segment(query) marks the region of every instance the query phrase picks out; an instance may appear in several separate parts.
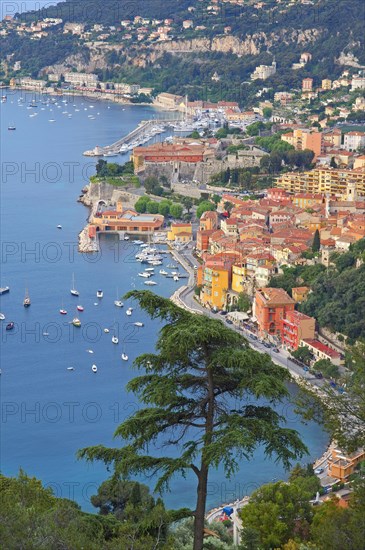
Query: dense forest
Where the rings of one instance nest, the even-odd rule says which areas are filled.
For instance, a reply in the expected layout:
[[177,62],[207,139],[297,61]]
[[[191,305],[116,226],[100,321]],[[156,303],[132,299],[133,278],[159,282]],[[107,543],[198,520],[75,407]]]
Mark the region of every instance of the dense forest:
[[[149,18],[173,18],[173,39],[211,38],[223,35],[225,28],[230,27],[229,34],[242,40],[255,34],[255,43],[258,50],[257,55],[236,55],[231,52],[201,51],[178,53],[161,52],[151,61],[148,56],[153,49],[154,44],[124,41],[122,33],[113,34],[112,44],[124,43],[122,54],[113,51],[107,54],[108,69],[100,70],[100,75],[103,79],[134,82],[155,88],[156,92],[167,91],[173,93],[188,94],[191,99],[232,100],[242,104],[248,104],[262,85],[262,80],[249,84],[249,76],[256,65],[270,63],[275,57],[278,67],[277,73],[265,82],[277,90],[300,87],[301,79],[309,75],[315,78],[315,84],[319,84],[321,78],[338,76],[344,68],[336,62],[342,52],[351,53],[358,58],[360,64],[365,64],[363,23],[365,16],[365,4],[360,0],[349,0],[345,2],[323,0],[308,4],[297,3],[289,6],[269,0],[265,8],[258,10],[251,4],[237,5],[226,3],[220,5],[220,12],[213,16],[206,10],[208,3],[195,0],[174,1],[172,13],[171,2],[148,0],[134,2],[111,0],[107,4],[102,0],[93,0],[90,4],[80,0],[67,0],[54,7],[19,15],[19,19],[35,20],[45,17],[60,17],[65,22],[82,22],[89,30],[95,23],[119,26],[122,19],[132,20],[137,14]],[[81,53],[87,58],[89,49],[70,35],[62,35],[62,28],[56,27],[45,37],[36,42],[27,36],[19,37],[13,32],[2,38],[2,57],[17,52],[24,71],[34,76],[46,66],[61,62],[70,54]],[[304,50],[312,54],[312,59],[300,70],[292,71],[291,64],[298,61]],[[182,32],[180,23],[187,18],[192,19],[195,26],[204,26],[204,31],[192,29]],[[143,53],[147,56],[146,67],[135,61]],[[221,80],[215,83],[211,78],[216,71]],[[301,31],[307,31],[306,38],[297,36]],[[187,7],[193,7],[196,11],[188,11]]]

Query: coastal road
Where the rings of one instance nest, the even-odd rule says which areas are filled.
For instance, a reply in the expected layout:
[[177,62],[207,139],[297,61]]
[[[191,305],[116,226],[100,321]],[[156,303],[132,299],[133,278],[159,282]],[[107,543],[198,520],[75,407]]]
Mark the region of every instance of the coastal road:
[[[260,340],[254,338],[256,337],[249,330],[242,328],[238,328],[233,324],[228,327],[245,336],[249,342],[250,347],[255,350],[260,352],[269,354],[274,362],[290,371],[295,379],[300,379],[312,385],[317,391],[326,386],[326,382],[322,379],[317,379],[310,373],[304,371],[302,367],[292,361],[289,354],[283,350],[276,352],[271,348],[266,347]],[[180,301],[189,309],[199,312],[212,318],[220,319],[224,322],[225,318],[200,305],[195,299],[194,287],[190,283],[195,275],[194,265],[197,265],[197,261],[193,254],[193,248],[186,248],[175,252],[176,257],[184,262],[184,267],[187,267],[190,276],[189,281],[189,286],[180,293]]]

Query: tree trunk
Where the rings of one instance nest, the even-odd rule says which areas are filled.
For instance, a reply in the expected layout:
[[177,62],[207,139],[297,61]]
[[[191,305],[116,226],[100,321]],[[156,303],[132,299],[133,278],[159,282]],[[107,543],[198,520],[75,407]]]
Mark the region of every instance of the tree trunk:
[[207,389],[208,399],[206,411],[205,438],[204,445],[202,451],[201,468],[198,476],[197,503],[195,512],[194,533],[194,541],[193,550],[203,550],[204,529],[207,488],[208,474],[209,468],[205,461],[205,456],[204,447],[212,442],[213,432],[214,410],[215,401],[214,394],[214,383],[211,369],[207,368]]
[[201,469],[199,474],[199,478],[197,490],[197,503],[195,512],[194,531],[194,541],[193,550],[202,550],[203,546],[204,531],[205,513],[207,490],[208,471],[208,467],[202,463]]

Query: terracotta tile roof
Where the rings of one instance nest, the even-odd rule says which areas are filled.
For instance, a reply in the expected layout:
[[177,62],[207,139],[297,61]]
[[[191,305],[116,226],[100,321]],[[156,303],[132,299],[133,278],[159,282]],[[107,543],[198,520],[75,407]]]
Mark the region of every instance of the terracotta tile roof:
[[266,306],[286,304],[295,304],[295,302],[287,293],[284,289],[280,288],[271,288],[267,287],[267,288],[260,289],[255,292],[259,293],[263,297],[265,302],[266,302]]
[[310,346],[327,355],[332,358],[339,358],[341,357],[340,353],[339,353],[321,342],[317,340],[311,339],[304,339],[303,341],[309,345]]

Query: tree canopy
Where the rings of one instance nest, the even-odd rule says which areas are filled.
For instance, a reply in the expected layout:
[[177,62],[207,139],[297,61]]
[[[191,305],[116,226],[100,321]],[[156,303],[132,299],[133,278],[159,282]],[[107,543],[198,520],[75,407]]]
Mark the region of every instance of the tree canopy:
[[[167,489],[174,475],[193,471],[197,479],[197,491],[196,510],[190,513],[194,516],[194,550],[202,550],[208,470],[222,464],[228,477],[235,472],[241,459],[249,459],[257,445],[261,445],[267,457],[273,456],[287,467],[297,457],[307,452],[296,431],[281,426],[285,420],[272,407],[289,394],[284,382],[288,379],[287,371],[273,364],[269,356],[253,351],[244,338],[224,325],[221,321],[190,313],[177,307],[168,300],[154,295],[147,291],[132,291],[125,298],[134,298],[152,318],[158,318],[166,323],[160,331],[155,354],[143,354],[135,360],[135,367],[143,373],[129,382],[127,388],[138,397],[143,406],[116,429],[115,436],[122,439],[122,447],[109,449],[101,445],[82,449],[78,456],[91,460],[100,460],[114,465],[115,475],[127,476],[137,472],[157,476],[156,491]],[[174,459],[166,449],[166,456],[161,455],[161,449],[172,445],[180,451]],[[265,397],[267,406],[251,401]],[[158,454],[152,452],[157,442],[160,450]]]

